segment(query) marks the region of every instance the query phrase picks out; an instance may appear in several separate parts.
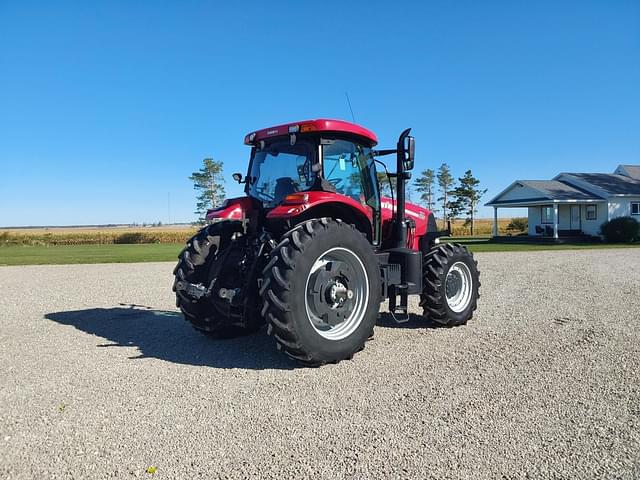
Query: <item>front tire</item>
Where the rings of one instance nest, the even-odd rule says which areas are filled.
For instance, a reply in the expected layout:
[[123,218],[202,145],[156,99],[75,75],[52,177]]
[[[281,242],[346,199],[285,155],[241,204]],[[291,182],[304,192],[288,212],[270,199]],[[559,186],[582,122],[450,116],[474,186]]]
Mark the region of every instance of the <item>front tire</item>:
[[278,348],[291,357],[308,366],[317,366],[352,358],[355,353],[363,349],[366,341],[372,334],[377,318],[381,293],[379,267],[369,242],[356,228],[337,220],[322,218],[310,220],[299,225],[284,235],[281,242],[271,253],[271,259],[263,271],[263,282],[260,292],[263,299],[262,313],[268,325],[268,333],[275,338]]
[[466,324],[472,317],[477,307],[480,283],[477,261],[473,258],[473,254],[460,244],[446,243],[435,246],[425,255],[423,263],[423,289],[420,304],[423,308],[423,315],[444,326],[451,327]]

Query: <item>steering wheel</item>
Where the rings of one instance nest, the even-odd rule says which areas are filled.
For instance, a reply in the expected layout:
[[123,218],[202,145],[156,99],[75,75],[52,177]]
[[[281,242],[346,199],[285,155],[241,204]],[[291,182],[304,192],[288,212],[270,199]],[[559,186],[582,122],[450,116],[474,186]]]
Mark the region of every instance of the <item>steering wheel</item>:
[[259,192],[261,196],[265,197],[268,201],[272,201],[276,198],[274,196],[266,192]]
[[343,179],[339,178],[336,178],[332,179],[327,179],[327,181],[333,185],[337,189],[339,186],[339,184],[343,183]]

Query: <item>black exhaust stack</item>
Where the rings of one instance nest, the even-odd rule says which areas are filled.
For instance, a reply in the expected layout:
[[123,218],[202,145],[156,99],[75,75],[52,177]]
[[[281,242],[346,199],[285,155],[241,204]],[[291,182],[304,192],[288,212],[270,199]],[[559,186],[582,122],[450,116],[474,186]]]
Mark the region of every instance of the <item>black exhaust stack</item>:
[[409,225],[405,215],[406,201],[405,182],[410,179],[414,163],[415,142],[413,137],[409,135],[411,129],[406,129],[399,137],[396,150],[397,156],[396,187],[395,238],[395,247],[389,250],[389,264],[400,266],[400,283],[391,285],[389,289],[389,308],[395,320],[401,323],[408,320],[408,295],[420,293],[422,289],[422,252],[413,250],[407,247],[407,236]]
[[406,247],[407,233],[407,226],[405,218],[405,213],[406,199],[405,188],[406,180],[410,179],[411,174],[408,170],[413,169],[413,161],[414,139],[409,134],[412,129],[408,128],[402,132],[398,140],[397,147],[397,158],[396,189],[397,194],[396,203],[396,247],[401,248]]

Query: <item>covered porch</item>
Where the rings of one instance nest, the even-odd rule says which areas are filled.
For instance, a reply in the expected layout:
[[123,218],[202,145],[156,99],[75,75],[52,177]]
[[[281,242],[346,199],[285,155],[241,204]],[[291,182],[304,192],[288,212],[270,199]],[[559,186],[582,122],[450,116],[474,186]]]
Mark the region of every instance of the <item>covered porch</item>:
[[[551,202],[514,202],[491,205],[494,211],[493,220],[493,236],[495,241],[512,241],[516,239],[524,241],[530,240],[553,241],[592,241],[598,239],[600,224],[606,220],[606,202],[584,202],[560,201],[556,200]],[[527,208],[528,229],[525,235],[512,236],[498,230],[499,208]]]
[[[607,203],[605,199],[558,181],[516,181],[486,205],[494,208],[493,236],[495,241],[541,241],[562,242],[591,241],[599,239],[600,225],[607,220]],[[528,229],[525,235],[511,236],[501,235],[498,226],[499,209],[527,208]]]

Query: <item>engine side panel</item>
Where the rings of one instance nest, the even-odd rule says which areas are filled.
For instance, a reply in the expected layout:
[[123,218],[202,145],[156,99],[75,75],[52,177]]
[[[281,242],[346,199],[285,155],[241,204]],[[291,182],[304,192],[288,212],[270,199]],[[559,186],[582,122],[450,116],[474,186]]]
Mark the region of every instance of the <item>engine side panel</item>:
[[[420,250],[420,238],[424,236],[428,230],[428,224],[429,216],[433,214],[427,209],[411,203],[407,202],[405,206],[405,213],[407,220],[411,220],[415,223],[415,227],[410,230],[407,239],[407,247],[416,250]],[[388,197],[382,197],[382,207],[381,211],[382,221],[382,234],[383,244],[391,241],[394,233],[393,224],[393,220],[396,207],[396,202]]]

